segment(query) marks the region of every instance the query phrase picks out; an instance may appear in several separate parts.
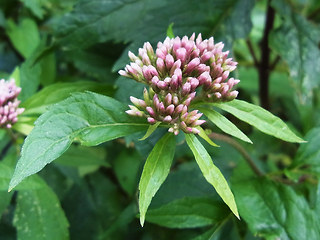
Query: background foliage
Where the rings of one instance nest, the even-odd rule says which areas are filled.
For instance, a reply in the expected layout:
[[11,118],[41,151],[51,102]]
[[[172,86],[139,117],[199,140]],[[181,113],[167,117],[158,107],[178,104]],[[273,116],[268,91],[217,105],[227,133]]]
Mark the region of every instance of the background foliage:
[[[178,1],[132,0],[113,1],[103,0],[1,0],[0,8],[0,75],[4,78],[14,77],[22,89],[20,99],[25,111],[12,131],[0,130],[0,239],[56,239],[247,239],[320,239],[320,189],[318,183],[320,175],[319,81],[320,71],[320,3],[316,0],[275,0],[271,1],[237,0]],[[205,39],[213,35],[216,42],[223,41],[239,64],[235,76],[241,80],[238,98],[262,106],[281,118],[300,136],[309,142],[299,145],[282,141],[259,132],[228,114],[224,115],[248,135],[250,140],[241,135],[251,145],[222,134],[219,126],[205,125],[213,131],[209,136],[221,146],[217,149],[202,141],[210,156],[226,178],[235,197],[241,219],[237,220],[211,186],[205,181],[184,138],[178,135],[174,153],[169,148],[168,155],[175,154],[170,174],[151,202],[143,229],[139,224],[137,201],[139,180],[144,163],[155,144],[166,132],[160,128],[144,141],[139,141],[147,129],[144,123],[125,114],[130,95],[138,97],[142,92],[143,85],[119,76],[116,72],[128,63],[127,50],[135,52],[147,40],[153,45],[165,38],[168,26],[172,23],[175,36],[183,36],[201,32]],[[50,145],[54,151],[46,153],[46,163],[40,162],[37,170],[23,165],[20,170],[27,176],[38,171],[57,156],[61,156],[37,174],[27,178],[12,191],[7,192],[24,139],[31,131],[35,121],[39,128],[33,132],[34,139],[24,141],[30,154],[36,154]],[[107,118],[110,125],[100,129],[94,127]],[[56,138],[65,140],[51,146],[50,140],[54,142]],[[55,128],[46,129],[48,121]],[[91,116],[90,109],[100,113]],[[99,135],[101,142],[92,141]],[[81,108],[77,103],[87,101]],[[79,93],[89,91],[96,93]]]

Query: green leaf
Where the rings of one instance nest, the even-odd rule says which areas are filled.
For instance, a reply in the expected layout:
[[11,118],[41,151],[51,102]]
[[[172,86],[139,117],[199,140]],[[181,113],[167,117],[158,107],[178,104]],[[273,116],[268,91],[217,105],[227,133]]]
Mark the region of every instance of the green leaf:
[[[313,66],[320,66],[320,52],[319,45],[320,31],[319,27],[312,22],[308,21],[306,17],[299,15],[295,9],[292,9],[291,5],[282,0],[275,1],[272,1],[272,5],[277,12],[284,20],[282,25],[270,34],[270,45],[273,50],[276,51],[287,64],[289,68],[291,78],[294,80],[296,89],[298,90],[298,98],[301,104],[311,103],[314,96],[313,89],[319,88],[320,81],[319,77],[320,73],[320,68]],[[295,48],[295,52],[291,50]]]
[[38,89],[40,83],[40,79],[42,68],[41,70],[42,65],[40,60],[38,63],[34,63],[34,61],[30,58],[28,58],[21,66],[19,69],[17,73],[21,74],[20,75],[19,77],[20,83],[20,87],[22,88],[21,93],[20,93],[18,98],[23,102],[34,94],[35,94]]
[[150,209],[147,214],[146,219],[148,221],[165,227],[172,228],[191,228],[202,227],[212,225],[219,225],[224,219],[228,217],[230,213],[228,209],[223,202],[214,200],[211,198],[191,198],[187,197],[174,201],[155,209]]
[[10,183],[9,190],[13,188],[25,178],[41,170],[47,164],[51,162],[63,154],[69,147],[73,141],[77,140],[82,144],[88,146],[93,146],[114,139],[137,132],[145,130],[150,125],[138,119],[129,116],[124,111],[128,108],[112,98],[89,92],[85,93],[78,93],[63,101],[58,104],[52,106],[46,113],[39,117],[35,124],[35,127],[26,139],[22,148],[21,157],[18,162],[13,176]]
[[33,53],[39,44],[40,42],[40,38],[36,22],[33,20],[28,18],[24,18],[19,25],[16,25],[14,21],[10,19],[7,22],[7,34],[9,37],[11,41],[14,46],[23,57],[26,58],[30,57],[32,53]]
[[61,101],[71,96],[72,93],[77,92],[92,91],[108,95],[112,95],[114,89],[111,85],[98,83],[94,82],[84,81],[77,81],[79,82],[67,83],[58,83],[50,85],[44,88],[40,91],[32,96],[28,100],[21,104],[21,107],[24,107],[26,109],[23,115],[36,114],[41,114],[45,112],[49,106],[53,104]]
[[310,207],[308,202],[303,196],[298,194],[289,186],[278,184],[266,179],[260,179],[254,178],[246,181],[237,181],[233,183],[233,188],[237,202],[239,207],[239,211],[242,217],[247,223],[252,233],[266,239],[296,240],[307,239],[319,239],[320,235],[320,224],[318,215]]
[[117,218],[108,228],[105,232],[101,233],[99,238],[100,240],[119,239],[119,231],[123,231],[126,230],[126,229],[132,220],[134,220],[136,215],[137,209],[135,204],[131,203],[132,204],[129,204]]
[[41,65],[42,69],[40,77],[40,81],[43,86],[47,86],[53,83],[54,83],[56,76],[56,59],[54,54],[52,53],[46,55],[41,58]]
[[[0,162],[0,191],[4,191],[7,192],[10,180],[13,174],[14,170],[14,169],[3,162]],[[41,188],[41,183],[40,185],[37,181],[37,177],[35,176],[29,178],[18,186],[17,187],[16,189],[19,190],[38,189]]]
[[1,218],[2,214],[10,203],[11,198],[13,193],[9,193],[6,191],[0,191],[0,216]]
[[45,12],[43,8],[44,4],[50,1],[44,0],[19,0],[25,4],[25,7],[29,8],[35,16],[39,18],[39,19],[43,19],[44,14]]
[[320,156],[320,128],[319,127],[312,129],[305,137],[308,142],[307,144],[304,144],[300,146],[296,155],[293,162],[292,166],[289,168],[305,167],[306,165],[307,169],[304,169],[310,172],[315,174],[320,177],[320,160],[319,162]]
[[225,117],[212,109],[203,108],[199,108],[199,111],[203,112],[208,118],[211,122],[212,122],[220,129],[226,133],[238,138],[244,141],[252,144],[252,141],[240,130],[230,121]]
[[41,183],[42,187],[36,190],[20,191],[18,194],[17,203],[13,223],[17,230],[17,240],[44,240],[42,239],[51,240],[56,240],[58,239],[65,240],[69,239],[68,222],[60,205],[59,200],[55,194],[45,183],[45,182],[38,177],[38,181]]
[[209,137],[204,129],[199,126],[197,128],[200,132],[198,134],[199,136],[212,146],[216,147],[220,147],[220,146],[214,143]]
[[23,114],[18,117],[18,122],[15,123],[12,128],[13,129],[18,132],[21,133],[26,136],[30,134],[30,133],[34,127],[34,122],[35,122],[37,118],[36,116],[32,117],[28,117]]
[[113,168],[119,182],[121,186],[129,196],[133,196],[135,193],[137,189],[138,181],[138,173],[140,173],[140,168],[142,161],[141,162],[141,157],[137,152],[132,150],[133,149],[123,149],[117,157],[113,163]]
[[149,127],[147,131],[143,137],[138,140],[142,141],[148,138],[157,128],[161,123],[162,122],[158,122],[154,124],[149,126]]
[[167,29],[167,37],[171,38],[175,38],[175,36],[173,32],[173,29],[174,23],[170,23]]
[[175,148],[175,138],[173,134],[167,132],[157,143],[149,155],[144,166],[142,174],[139,185],[139,204],[140,218],[140,222],[142,226],[144,225],[145,215],[153,197],[156,193],[162,184],[165,180],[169,173],[172,162],[174,156]]
[[[221,29],[220,38],[230,38],[234,35],[244,37],[248,34],[251,27],[250,11],[252,7],[252,0],[249,1],[245,0],[240,1],[228,0],[211,0],[207,1],[185,0],[181,5],[173,1],[133,0],[110,1],[106,0],[97,0],[95,1],[82,1],[78,2],[71,13],[61,18],[55,29],[56,36],[59,43],[66,46],[71,49],[76,48],[85,48],[99,42],[105,42],[109,40],[114,40],[124,42],[142,43],[147,40],[153,43],[163,39],[167,28],[170,23],[174,22],[176,35],[181,36],[195,32],[200,32],[206,35],[212,35],[212,31],[217,32]],[[223,24],[224,20],[230,19],[227,27]],[[241,28],[233,27],[241,21]],[[240,18],[236,16],[245,11]],[[212,11],[212,6],[217,6],[214,11]],[[90,38],[86,37],[90,34]]]
[[214,165],[210,156],[206,150],[202,145],[195,135],[191,134],[185,134],[186,139],[187,143],[194,155],[197,163],[205,178],[215,189],[220,196],[223,200],[229,207],[234,214],[236,216],[239,218],[237,207],[235,202],[234,197],[230,189],[226,180],[218,168]]
[[101,148],[97,147],[93,147],[89,148],[84,146],[77,146],[71,145],[70,147],[63,155],[56,159],[56,162],[62,165],[67,166],[79,167],[86,166],[101,166],[110,167],[110,165],[106,160],[106,152]]
[[211,104],[217,107],[228,112],[241,120],[246,122],[251,125],[255,127],[266,134],[270,135],[288,142],[295,142],[302,143],[306,141],[295,135],[284,122],[279,118],[275,116],[266,110],[256,105],[254,105],[244,101],[235,99],[235,100],[229,102],[221,103],[217,103]]

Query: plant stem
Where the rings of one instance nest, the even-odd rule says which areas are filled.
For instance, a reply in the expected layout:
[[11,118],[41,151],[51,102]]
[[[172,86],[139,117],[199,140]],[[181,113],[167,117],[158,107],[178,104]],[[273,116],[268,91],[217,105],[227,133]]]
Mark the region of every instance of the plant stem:
[[254,49],[251,41],[249,40],[251,39],[247,39],[246,42],[248,48],[250,52],[254,62],[254,65],[257,67],[259,67],[260,64],[258,60],[254,51]]
[[263,37],[261,41],[261,59],[258,70],[259,74],[259,94],[261,106],[266,109],[270,109],[269,100],[269,75],[270,71],[269,67],[270,53],[269,42],[268,40],[269,34],[273,27],[275,15],[275,11],[274,10],[271,6],[271,0],[268,0],[268,5],[265,28]]
[[213,133],[212,133],[208,136],[216,140],[220,140],[229,144],[233,147],[242,155],[249,165],[253,171],[257,176],[262,176],[263,174],[260,170],[256,165],[253,160],[245,149],[236,141],[230,137],[227,136],[223,134]]

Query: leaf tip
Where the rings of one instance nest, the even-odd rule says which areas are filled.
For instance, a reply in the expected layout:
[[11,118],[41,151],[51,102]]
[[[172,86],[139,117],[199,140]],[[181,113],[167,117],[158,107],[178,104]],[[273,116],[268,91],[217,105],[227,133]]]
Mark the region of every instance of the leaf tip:
[[16,187],[17,183],[16,183],[11,180],[9,184],[8,191],[8,192],[12,192],[10,191],[14,190],[12,189]]
[[145,219],[144,214],[140,214],[140,224],[142,228],[144,225]]

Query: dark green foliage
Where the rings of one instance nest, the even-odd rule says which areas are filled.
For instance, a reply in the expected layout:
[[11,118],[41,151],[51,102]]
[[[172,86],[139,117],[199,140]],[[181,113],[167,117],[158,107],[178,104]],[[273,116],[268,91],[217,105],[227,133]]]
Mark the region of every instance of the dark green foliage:
[[[175,0],[2,0],[0,4],[0,78],[14,78],[22,90],[19,99],[25,111],[11,130],[0,129],[0,240],[65,240],[69,239],[116,240],[128,239],[223,240],[252,240],[257,239],[320,240],[320,190],[319,186],[320,168],[320,35],[319,0],[281,0]],[[238,67],[231,76],[240,80],[238,100],[222,103],[209,103],[197,102],[189,107],[199,110],[207,122],[201,126],[199,135],[181,133],[177,136],[167,132],[169,126],[160,122],[150,126],[144,118],[131,117],[127,113],[130,96],[142,97],[144,85],[120,76],[117,71],[129,63],[128,51],[135,53],[147,40],[154,47],[167,36],[190,36],[193,32],[202,34],[204,39],[213,36],[216,43],[223,41],[225,51],[230,50],[230,56],[238,62]]]

